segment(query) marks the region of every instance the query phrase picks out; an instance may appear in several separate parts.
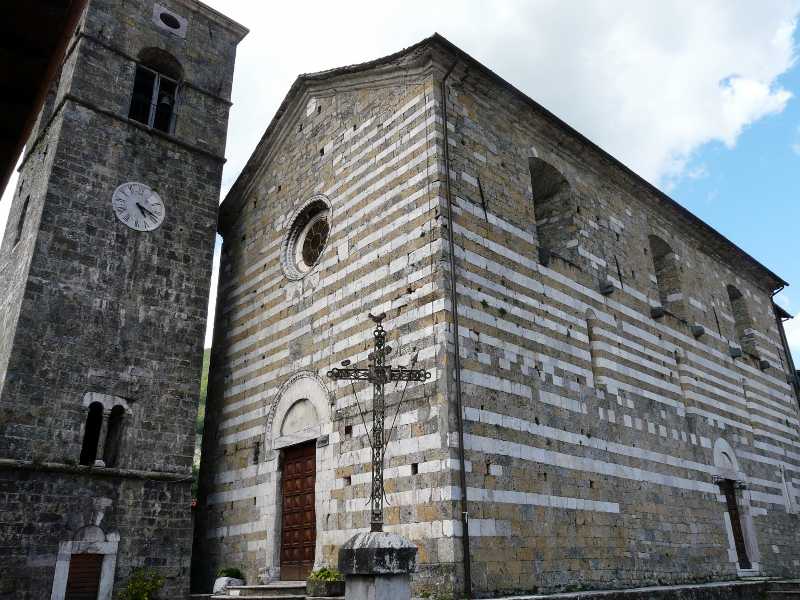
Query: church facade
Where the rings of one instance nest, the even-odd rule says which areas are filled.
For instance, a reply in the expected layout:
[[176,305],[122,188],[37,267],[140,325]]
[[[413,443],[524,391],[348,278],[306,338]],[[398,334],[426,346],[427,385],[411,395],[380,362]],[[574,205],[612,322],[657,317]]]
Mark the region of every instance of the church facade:
[[195,0],[90,0],[70,38],[63,65],[26,147],[0,252],[0,584],[0,597],[17,599],[116,598],[138,567],[164,578],[163,594],[180,599],[188,595],[192,536],[192,460],[208,295],[236,45],[247,30]]
[[376,61],[298,78],[221,208],[220,229],[224,238],[195,533],[193,577],[198,591],[208,587],[217,567],[240,566],[250,582],[303,578],[313,566],[335,565],[338,547],[355,533],[369,528],[371,388],[327,379],[326,372],[344,362],[364,367],[372,344],[370,313],[385,312],[392,365],[429,369],[431,380],[387,388],[386,527],[419,545],[416,593],[471,590],[476,595],[722,580],[750,574],[800,575],[800,445],[797,380],[773,296],[786,282],[563,122],[438,35],[403,51]]

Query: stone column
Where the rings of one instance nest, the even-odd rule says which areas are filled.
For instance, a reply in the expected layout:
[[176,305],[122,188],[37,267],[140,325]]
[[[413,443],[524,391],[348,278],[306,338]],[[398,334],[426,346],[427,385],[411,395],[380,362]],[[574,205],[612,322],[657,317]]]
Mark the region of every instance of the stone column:
[[104,408],[102,418],[101,427],[98,439],[96,458],[94,465],[96,467],[106,467],[105,462],[103,459],[106,440],[108,432],[109,421],[110,415],[110,411]]
[[345,575],[346,581],[345,600],[411,600],[410,574],[415,570],[417,549],[411,542],[394,533],[380,531],[357,534],[342,546],[339,551],[339,570]]

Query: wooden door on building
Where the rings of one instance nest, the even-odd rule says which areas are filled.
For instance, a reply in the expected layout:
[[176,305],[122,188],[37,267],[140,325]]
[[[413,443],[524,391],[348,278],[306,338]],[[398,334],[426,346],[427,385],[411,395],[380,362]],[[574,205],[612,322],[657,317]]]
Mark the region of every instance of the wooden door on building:
[[66,589],[65,600],[97,600],[103,559],[103,555],[97,554],[73,554],[70,559],[69,569]]
[[746,548],[736,494],[736,490],[734,481],[726,479],[719,483],[720,490],[725,497],[733,535],[739,565],[741,569],[750,569],[751,565]]
[[285,448],[283,457],[282,486],[281,580],[304,581],[313,568],[316,536],[315,519],[315,465],[316,443],[310,443]]

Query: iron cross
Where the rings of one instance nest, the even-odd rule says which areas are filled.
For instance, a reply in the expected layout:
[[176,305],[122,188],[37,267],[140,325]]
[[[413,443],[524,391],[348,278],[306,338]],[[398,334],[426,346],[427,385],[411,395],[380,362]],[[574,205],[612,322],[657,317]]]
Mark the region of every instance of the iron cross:
[[373,384],[372,455],[371,510],[371,531],[376,532],[382,531],[383,523],[383,509],[384,487],[383,473],[385,444],[384,439],[385,406],[384,387],[388,382],[407,381],[424,381],[432,377],[428,371],[420,369],[394,368],[386,364],[386,357],[392,350],[386,343],[386,332],[382,325],[385,313],[375,316],[370,313],[369,317],[377,325],[373,331],[374,341],[374,351],[368,355],[369,362],[367,368],[347,368],[349,361],[343,361],[343,368],[333,368],[326,375],[333,380],[365,380]]

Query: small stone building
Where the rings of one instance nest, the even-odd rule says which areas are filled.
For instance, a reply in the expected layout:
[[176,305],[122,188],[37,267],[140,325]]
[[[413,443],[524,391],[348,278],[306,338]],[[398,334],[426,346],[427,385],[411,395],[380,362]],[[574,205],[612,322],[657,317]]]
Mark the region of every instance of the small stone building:
[[247,30],[195,0],[90,0],[69,40],[65,59],[27,144],[0,251],[0,598],[19,600],[116,597],[136,567],[145,567],[166,578],[162,597],[183,598],[188,591],[192,537],[192,460],[207,306],[236,45]]
[[365,424],[370,422],[370,387],[329,381],[325,373],[345,360],[364,367],[372,344],[371,313],[385,312],[393,364],[429,369],[432,379],[387,389],[386,526],[419,544],[419,568],[412,581],[417,593],[459,591],[469,584],[475,595],[733,579],[739,574],[800,575],[800,443],[797,383],[774,297],[785,281],[500,77],[437,35],[393,56],[298,78],[221,207],[220,228],[224,238],[195,536],[194,585],[208,589],[216,567],[240,566],[250,582],[303,578],[313,566],[335,565],[338,546],[369,526],[370,450]]

